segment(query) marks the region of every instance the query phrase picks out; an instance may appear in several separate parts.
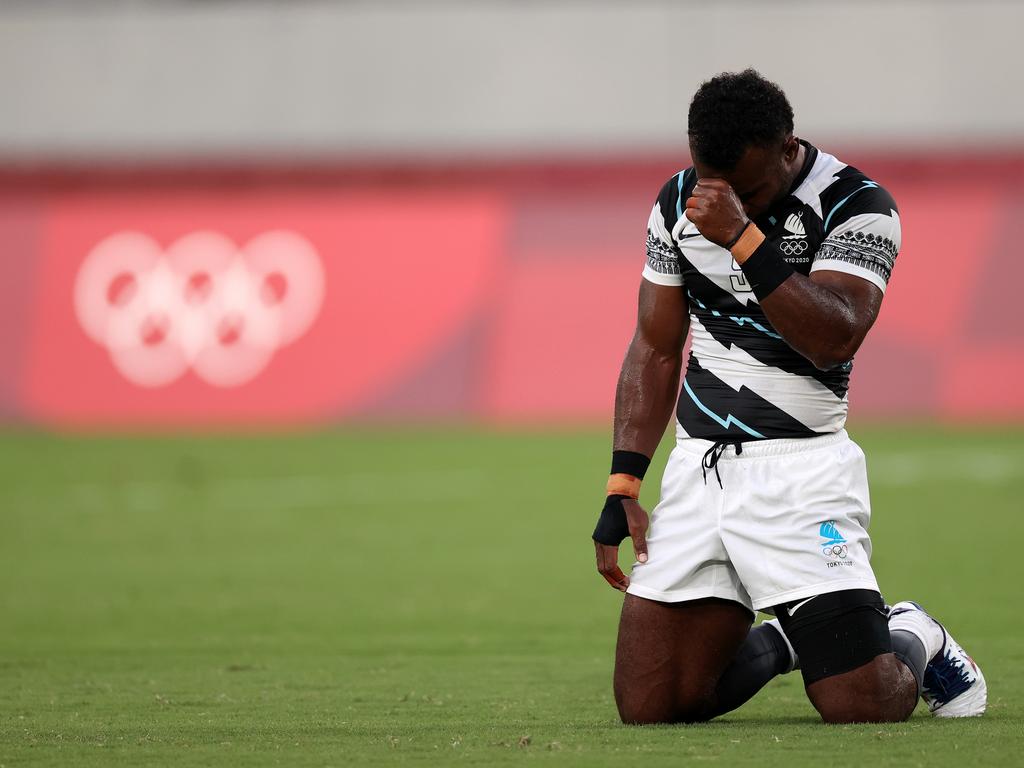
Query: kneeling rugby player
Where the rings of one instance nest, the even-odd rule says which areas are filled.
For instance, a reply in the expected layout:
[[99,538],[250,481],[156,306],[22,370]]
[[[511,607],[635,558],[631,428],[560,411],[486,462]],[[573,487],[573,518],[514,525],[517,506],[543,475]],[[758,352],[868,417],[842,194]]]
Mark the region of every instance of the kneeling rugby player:
[[[636,331],[622,367],[616,395],[613,454],[607,499],[593,536],[599,570],[611,585],[625,592],[615,661],[614,690],[621,719],[629,724],[703,721],[737,708],[775,676],[799,667],[810,700],[825,722],[898,721],[909,717],[921,696],[937,716],[976,716],[985,710],[987,691],[982,672],[940,623],[913,602],[885,605],[870,564],[869,499],[864,453],[844,432],[851,361],[877,316],[901,241],[898,207],[889,193],[858,170],[793,135],[793,110],[779,87],[751,71],[721,74],[700,86],[689,107],[688,135],[693,166],[673,176],[663,187],[651,212]],[[637,501],[640,483],[668,423],[676,397],[676,442],[663,476],[661,500],[649,518]],[[617,546],[630,535],[638,558],[628,578],[617,566]],[[692,335],[691,352],[680,392],[683,344]],[[777,618],[751,628],[757,610],[774,613]]]

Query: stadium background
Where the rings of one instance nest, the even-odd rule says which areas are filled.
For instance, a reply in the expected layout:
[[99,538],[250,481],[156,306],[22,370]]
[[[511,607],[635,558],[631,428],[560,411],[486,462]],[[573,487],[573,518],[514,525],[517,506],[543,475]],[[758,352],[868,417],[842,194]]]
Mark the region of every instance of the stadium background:
[[[905,241],[880,318],[854,368],[850,427],[875,459],[876,535],[882,537],[876,560],[883,582],[916,589],[962,622],[997,663],[1009,666],[1017,620],[998,620],[963,603],[1021,576],[1004,531],[1020,527],[1024,341],[1014,309],[1024,272],[1015,244],[1024,206],[1024,116],[1015,51],[1024,8],[1016,2],[511,2],[219,2],[5,2],[0,16],[0,413],[4,462],[0,511],[6,705],[0,732],[0,762],[95,760],[97,743],[158,764],[188,745],[200,761],[259,757],[286,747],[295,763],[344,748],[366,763],[427,758],[438,748],[489,763],[530,751],[597,764],[619,749],[671,755],[676,742],[617,729],[607,683],[616,604],[590,569],[587,536],[600,494],[615,378],[632,326],[646,218],[660,184],[685,164],[685,106],[701,79],[752,64],[785,88],[796,110],[798,134],[871,174],[899,201]],[[271,260],[239,314],[204,320],[213,334],[183,350],[172,329],[199,316],[187,301],[158,318],[126,314],[119,343],[97,318],[131,308],[159,262],[198,264],[195,299],[242,253],[250,275],[259,242]],[[790,712],[794,740],[812,719],[791,680],[753,713]],[[999,737],[1019,733],[1019,706],[996,707],[993,729],[969,734],[997,762]],[[312,308],[284,337],[269,306],[305,283]],[[965,550],[956,583],[924,578],[936,551]],[[720,730],[685,747],[736,763],[747,759]],[[955,537],[967,509],[981,541],[967,549]],[[264,691],[264,710],[230,701],[232,689]],[[214,714],[205,721],[166,703],[190,698]],[[582,696],[569,733],[550,724]],[[509,573],[530,573],[558,594],[515,581]],[[774,727],[752,720],[747,749]],[[523,499],[523,475],[544,500]]]

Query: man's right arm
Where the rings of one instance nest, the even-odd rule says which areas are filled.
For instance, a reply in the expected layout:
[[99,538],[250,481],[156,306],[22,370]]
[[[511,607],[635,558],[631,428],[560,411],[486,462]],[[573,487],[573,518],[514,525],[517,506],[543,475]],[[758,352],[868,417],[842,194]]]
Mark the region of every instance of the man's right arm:
[[613,449],[636,452],[650,458],[661,441],[678,396],[683,347],[689,327],[688,305],[682,286],[658,285],[643,278],[640,289],[637,326],[623,363],[616,391]]
[[618,545],[628,529],[638,560],[646,562],[646,534],[649,518],[634,496],[615,493],[616,461],[623,456],[649,462],[662,438],[676,402],[682,365],[682,352],[689,326],[688,305],[682,285],[661,285],[643,278],[640,289],[637,327],[623,362],[616,391],[613,445],[613,473],[609,485],[609,494],[594,536],[597,568],[610,585],[624,592],[630,582],[618,566]]

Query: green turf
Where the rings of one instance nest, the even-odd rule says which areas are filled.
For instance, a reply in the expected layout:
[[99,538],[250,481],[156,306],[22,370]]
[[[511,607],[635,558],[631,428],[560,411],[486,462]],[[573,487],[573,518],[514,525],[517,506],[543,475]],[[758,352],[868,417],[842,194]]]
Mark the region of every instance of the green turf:
[[[921,710],[905,725],[819,726],[796,675],[778,679],[744,708],[708,726],[639,728],[618,725],[609,685],[619,597],[594,573],[589,535],[601,497],[609,443],[604,432],[494,434],[469,430],[370,431],[294,436],[105,439],[9,433],[0,436],[0,765],[384,765],[396,763],[620,765],[632,758],[647,767],[698,761],[726,765],[1019,765],[1024,711],[1024,635],[1019,601],[1024,432],[856,429],[873,471],[875,565],[889,599],[916,598],[945,620],[984,667],[990,683],[990,713],[981,721],[937,722]],[[644,498],[653,501],[658,483],[648,482]]]

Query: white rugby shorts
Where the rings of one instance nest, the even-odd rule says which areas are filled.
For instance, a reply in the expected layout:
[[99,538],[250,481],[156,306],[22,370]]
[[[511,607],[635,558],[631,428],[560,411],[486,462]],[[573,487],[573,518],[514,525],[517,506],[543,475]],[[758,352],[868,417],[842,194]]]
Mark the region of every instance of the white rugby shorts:
[[743,443],[739,456],[734,446],[727,447],[717,466],[723,488],[712,469],[707,470],[706,483],[702,471],[702,458],[713,442],[689,437],[678,438],[663,476],[661,500],[652,513],[648,539],[648,562],[634,564],[627,593],[662,602],[678,602],[709,597],[732,600],[756,611],[826,593],[851,589],[879,590],[870,564],[871,544],[868,534],[870,505],[864,453],[844,431],[806,439],[774,439]]

